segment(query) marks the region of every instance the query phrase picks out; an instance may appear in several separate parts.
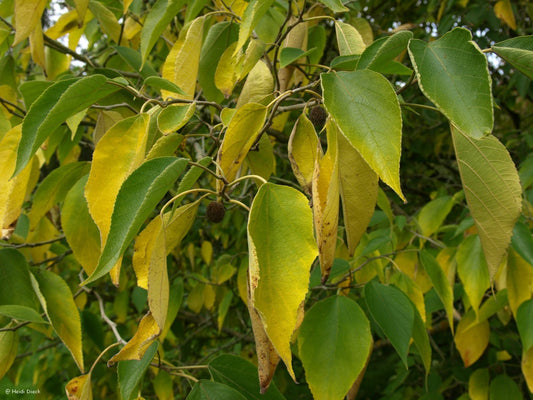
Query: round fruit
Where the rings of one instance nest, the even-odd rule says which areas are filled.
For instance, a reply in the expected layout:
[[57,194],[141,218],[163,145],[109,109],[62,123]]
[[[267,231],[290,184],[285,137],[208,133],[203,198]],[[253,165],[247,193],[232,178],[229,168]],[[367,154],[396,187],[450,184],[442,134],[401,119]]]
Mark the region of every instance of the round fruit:
[[319,106],[314,106],[316,107],[311,108],[309,114],[309,118],[312,123],[317,130],[321,130],[325,123],[327,118],[327,113],[323,107]]
[[211,201],[208,205],[206,211],[206,213],[208,220],[214,223],[217,223],[222,221],[224,217],[225,213],[225,209],[224,205],[220,202],[216,201]]

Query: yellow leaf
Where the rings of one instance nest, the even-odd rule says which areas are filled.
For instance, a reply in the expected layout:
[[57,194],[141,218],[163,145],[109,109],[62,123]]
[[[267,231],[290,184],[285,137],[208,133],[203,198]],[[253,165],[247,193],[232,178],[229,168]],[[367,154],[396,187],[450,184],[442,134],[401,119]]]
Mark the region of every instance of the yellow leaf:
[[79,376],[72,379],[68,382],[65,388],[66,393],[69,400],[92,400],[93,396],[92,397],[91,377],[91,373]]
[[169,53],[163,66],[162,73],[162,77],[174,83],[183,90],[187,94],[186,96],[164,90],[162,90],[163,98],[172,97],[176,98],[193,99],[195,92],[203,35],[204,17],[198,17],[190,25],[187,33],[176,42]]
[[456,249],[452,247],[446,247],[439,252],[436,258],[439,264],[443,269],[448,279],[449,285],[453,286],[455,282],[456,272],[456,264],[454,256]]
[[266,334],[277,352],[286,365],[290,375],[294,378],[290,341],[298,322],[298,310],[306,295],[308,288],[311,264],[317,256],[317,250],[313,232],[313,217],[307,199],[301,192],[289,187],[266,183],[261,186],[252,203],[248,224],[249,268],[249,281],[250,295],[249,306],[258,312]]
[[88,6],[90,10],[94,15],[98,21],[100,27],[102,32],[106,35],[117,44],[119,39],[121,30],[121,25],[120,25],[112,11],[102,3],[98,1],[90,1]]
[[18,339],[18,331],[4,331],[0,333],[0,379],[2,379],[6,373],[10,368],[15,359],[16,358],[19,340]]
[[123,14],[126,14],[129,8],[129,7],[133,1],[134,0],[123,0]]
[[14,46],[21,42],[28,37],[38,24],[40,25],[40,18],[48,1],[45,0],[16,0],[14,8],[15,14],[15,39],[12,46]]
[[150,310],[159,327],[163,330],[168,308],[169,288],[166,257],[181,241],[193,224],[199,204],[199,200],[181,207],[172,213],[170,212],[164,215],[162,220],[160,216],[156,216],[138,236],[135,242],[134,251],[132,262],[137,278],[138,286],[148,290],[148,301]]
[[489,371],[485,368],[475,370],[470,376],[468,384],[468,394],[471,400],[489,400]]
[[223,93],[226,98],[229,98],[240,76],[244,59],[242,52],[238,52],[235,56],[234,53],[237,43],[235,42],[228,46],[222,55],[218,63],[215,73],[214,81],[217,88]]
[[44,69],[46,74],[45,55],[44,42],[43,37],[43,33],[41,23],[39,19],[34,29],[29,36],[30,48],[31,53],[33,61]]
[[161,330],[156,322],[150,313],[148,313],[143,317],[135,334],[125,346],[107,362],[109,367],[119,361],[130,360],[140,360],[148,348],[155,340],[161,332]]
[[484,320],[479,323],[475,323],[476,315],[471,309],[462,318],[457,326],[454,341],[457,349],[464,363],[465,367],[468,367],[478,360],[485,350],[489,342],[490,329],[488,320]]
[[497,17],[503,22],[507,24],[508,26],[514,30],[516,30],[516,22],[514,14],[512,8],[510,0],[499,0],[494,6],[494,12]]
[[329,120],[326,126],[328,143],[328,149],[325,155],[321,159],[316,162],[312,182],[313,216],[318,247],[320,264],[322,276],[322,282],[326,281],[329,275],[335,256],[335,251],[337,240],[337,233],[339,210],[339,182],[338,159],[338,146],[337,142],[338,132],[336,125]]
[[398,254],[394,260],[394,265],[408,276],[415,282],[422,292],[425,293],[431,289],[432,285],[431,281],[424,269],[419,263],[418,257],[416,251],[407,251]]
[[81,23],[85,18],[85,17],[89,2],[89,0],[74,0],[75,5],[78,16],[78,23],[81,24]]
[[293,172],[298,181],[306,193],[310,195],[312,188],[312,180],[317,158],[322,157],[322,150],[319,144],[317,135],[313,125],[304,112],[302,113],[296,122],[290,136],[288,146],[288,154]]
[[265,43],[259,39],[252,38],[249,42],[243,57],[242,64],[238,78],[239,81],[243,79],[255,66],[259,60],[263,57],[265,49]]
[[263,125],[266,116],[267,110],[265,106],[255,103],[248,103],[237,110],[231,119],[218,154],[218,162],[227,180],[231,182],[235,179],[243,161],[254,142]]
[[378,193],[378,176],[368,165],[353,146],[352,146],[343,135],[338,135],[340,191],[343,208],[343,215],[349,253],[352,256],[373,215]]
[[[45,34],[49,37],[53,39],[57,39],[71,32],[71,31],[79,29],[78,24],[78,10],[72,10],[68,12],[61,15],[57,21],[53,26],[46,30]],[[83,22],[83,19],[80,20]]]
[[526,381],[529,391],[533,393],[533,346],[522,356],[521,366],[522,372]]
[[509,305],[515,317],[517,310],[522,302],[531,299],[533,271],[530,265],[518,254],[511,248],[508,255],[507,262],[507,268],[506,285],[508,293],[508,297]]
[[258,365],[258,371],[261,393],[264,394],[272,379],[280,358],[277,352],[269,338],[265,330],[263,323],[259,314],[252,305],[253,301],[251,297],[251,291],[249,286],[248,288],[248,299],[247,303],[252,325],[253,332],[255,341]]
[[[27,186],[20,184],[28,181],[30,169],[32,168],[27,166],[23,173],[24,177],[20,177],[20,173],[15,179],[10,179],[15,169],[18,145],[21,137],[21,125],[17,125],[6,132],[0,141],[0,228],[8,228],[13,221],[11,217],[8,217],[10,208],[8,205],[12,196],[23,192],[22,201],[26,191],[20,189]],[[14,189],[16,183],[19,183],[15,192]],[[21,178],[19,182],[19,177]]]
[[247,103],[254,102],[259,102],[269,95],[271,95],[274,87],[274,81],[270,70],[263,61],[259,61],[250,72],[243,87],[236,106],[238,108]]
[[100,231],[102,248],[107,239],[111,222],[111,217],[117,194],[123,182],[143,161],[145,154],[149,116],[145,114],[140,114],[120,121],[108,130],[95,147],[89,178],[85,190],[89,211]]
[[[283,43],[282,48],[288,47],[291,48],[297,48],[306,51],[307,49],[308,23],[306,22],[297,24],[288,34],[287,37]],[[278,74],[279,90],[283,93],[288,88],[295,69],[291,64],[279,70]],[[297,18],[293,17],[290,22],[291,24],[295,22]],[[295,79],[295,85],[299,81]],[[299,79],[300,83],[301,79]]]
[[203,260],[207,265],[211,264],[213,252],[213,248],[211,242],[207,241],[204,240],[201,245],[201,255]]
[[215,5],[218,10],[229,11],[233,12],[241,18],[248,4],[245,0],[228,0],[224,1],[220,0],[214,0]]

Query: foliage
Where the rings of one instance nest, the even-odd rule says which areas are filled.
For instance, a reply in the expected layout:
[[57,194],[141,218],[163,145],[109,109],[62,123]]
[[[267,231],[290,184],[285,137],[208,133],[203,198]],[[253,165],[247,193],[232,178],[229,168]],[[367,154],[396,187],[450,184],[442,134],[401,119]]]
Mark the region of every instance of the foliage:
[[21,0],[1,0],[0,5],[0,303],[0,389],[39,392],[42,398],[72,398],[246,399],[463,398],[522,398],[533,390],[533,249],[533,165],[532,72],[533,58],[533,7],[527,1],[470,1],[212,0],[68,0],[63,3]]

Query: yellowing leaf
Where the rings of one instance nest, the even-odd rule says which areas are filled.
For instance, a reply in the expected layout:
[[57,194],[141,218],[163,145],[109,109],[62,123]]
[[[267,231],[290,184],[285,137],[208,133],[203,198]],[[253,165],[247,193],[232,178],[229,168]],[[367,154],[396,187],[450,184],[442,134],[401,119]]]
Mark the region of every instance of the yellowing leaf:
[[422,293],[426,293],[432,286],[431,281],[424,269],[422,265],[419,265],[418,254],[414,251],[406,251],[398,254],[394,259],[394,265],[412,279],[420,289]]
[[271,382],[275,371],[280,359],[278,354],[267,334],[263,323],[259,314],[253,305],[253,301],[249,284],[248,285],[248,299],[247,303],[251,321],[256,347],[258,366],[258,373],[261,393],[265,393]]
[[81,24],[85,17],[89,2],[89,0],[74,0],[75,5],[78,16],[78,22]]
[[248,103],[238,109],[233,116],[226,131],[222,144],[218,153],[218,162],[227,180],[231,182],[235,179],[243,161],[254,142],[263,125],[266,116],[267,110],[265,106],[255,103]]
[[474,312],[470,311],[464,315],[457,326],[454,341],[457,349],[464,363],[465,367],[468,367],[480,358],[487,346],[489,342],[490,329],[488,320],[485,320],[479,323],[475,323],[476,315]]
[[80,371],[84,372],[83,360],[82,343],[81,322],[78,310],[75,304],[72,293],[66,282],[58,275],[46,270],[41,270],[31,276],[32,284],[42,306],[55,331],[61,340],[70,351]]
[[526,353],[522,355],[521,368],[529,390],[533,392],[533,348],[530,348]]
[[405,200],[401,190],[399,176],[399,166],[401,150],[402,118],[398,99],[390,83],[379,73],[368,70],[321,74],[321,80],[324,98],[324,103],[328,111],[335,120],[343,134],[380,178],[395,191],[401,199]]
[[90,10],[94,15],[98,21],[101,29],[111,40],[118,44],[119,39],[121,30],[121,25],[120,25],[112,11],[102,3],[98,1],[90,1],[88,6]]
[[250,72],[247,78],[237,102],[237,108],[247,103],[254,102],[259,102],[272,93],[274,86],[274,81],[270,70],[263,61],[259,61]]
[[531,298],[533,271],[530,265],[517,253],[512,249],[510,249],[507,260],[507,269],[506,284],[510,308],[515,316],[518,308],[523,302]]
[[326,124],[328,144],[328,149],[325,155],[316,163],[312,181],[313,214],[317,244],[318,242],[319,257],[322,276],[322,282],[326,282],[335,257],[335,251],[337,239],[337,231],[339,211],[339,183],[338,160],[338,146],[337,137],[340,133],[337,131],[337,125],[330,121]]
[[517,171],[507,149],[493,136],[486,136],[479,139],[472,138],[462,133],[452,125],[452,136],[462,182],[469,207],[476,224],[490,274],[490,278],[493,279],[509,245],[515,223],[521,213],[521,188]]
[[45,52],[43,35],[42,26],[39,19],[34,29],[31,33],[29,37],[31,55],[33,60],[36,64],[40,66],[46,71]]
[[93,396],[92,397],[91,377],[91,373],[83,375],[74,378],[69,381],[65,387],[66,395],[67,393],[68,400],[92,400]]
[[406,294],[413,303],[417,309],[420,316],[425,324],[426,318],[426,312],[425,308],[424,295],[420,289],[410,277],[406,274],[402,272],[397,272],[399,273],[394,273],[391,277],[390,282],[396,286]]
[[[135,242],[134,251],[132,262],[137,279],[137,285],[142,288],[148,289],[148,271],[150,267],[150,262],[155,240],[162,228],[161,218],[157,215],[138,236]],[[181,241],[192,225],[199,205],[199,201],[185,205],[179,208],[172,213],[166,213],[163,218],[164,231],[166,242],[166,254],[169,254]]]
[[15,13],[15,39],[12,46],[14,46],[26,39],[40,22],[41,16],[47,3],[47,0],[16,0],[14,9]]
[[312,214],[305,196],[296,190],[289,187],[267,183],[261,186],[252,204],[248,224],[248,243],[250,256],[249,267],[250,307],[254,307],[259,314],[266,333],[277,352],[285,363],[290,374],[294,379],[290,342],[298,321],[298,310],[307,293],[310,273],[310,266],[317,254],[317,250],[313,232]]
[[236,42],[234,42],[223,52],[216,69],[214,79],[215,86],[223,93],[226,98],[230,96],[238,80],[242,66],[243,58],[240,52],[234,55],[234,50],[236,47]]
[[288,148],[288,155],[294,175],[306,193],[311,195],[312,185],[312,180],[315,167],[315,163],[318,157],[322,157],[322,150],[319,146],[318,138],[313,125],[304,112],[302,113],[295,123],[289,139]]
[[473,309],[476,314],[484,294],[490,285],[489,275],[486,261],[481,248],[480,240],[478,235],[473,235],[468,237],[462,242],[457,251],[456,257],[457,263],[457,270],[459,277],[463,283],[465,292]]
[[187,33],[176,42],[169,53],[163,66],[162,73],[162,77],[174,83],[183,90],[187,94],[186,96],[164,90],[162,90],[163,98],[169,97],[189,99],[194,98],[203,36],[204,17],[198,17],[190,25]]
[[84,269],[87,275],[91,275],[97,264],[101,250],[100,235],[98,228],[90,215],[84,193],[84,189],[87,181],[88,175],[87,175],[75,184],[66,196],[61,212],[61,218],[63,230],[74,256]]
[[90,173],[85,190],[89,211],[100,231],[102,246],[106,242],[111,223],[111,217],[117,194],[124,180],[141,164],[144,159],[147,135],[147,130],[149,118],[147,114],[142,114],[119,121],[100,139],[95,148]]
[[164,134],[169,134],[176,131],[185,125],[190,119],[193,116],[196,109],[196,103],[192,103],[187,105],[177,104],[173,104],[166,107],[157,115],[157,124],[160,131]]
[[15,359],[16,358],[19,340],[17,331],[4,331],[0,333],[0,379],[2,379],[6,373],[10,368]]
[[213,252],[213,247],[211,243],[211,242],[203,240],[201,246],[201,255],[203,260],[207,265],[211,264]]
[[476,370],[470,375],[468,385],[468,394],[471,400],[489,400],[489,380],[490,378],[488,369],[484,368],[481,368]]
[[108,361],[108,366],[113,366],[117,361],[132,360],[140,360],[148,348],[154,341],[161,332],[160,328],[150,313],[149,313],[143,317],[140,322],[137,331],[127,344],[116,354]]
[[366,229],[374,212],[378,193],[378,176],[368,165],[353,146],[348,142],[344,135],[338,135],[340,193],[342,201],[344,225],[346,233],[349,254],[353,256],[355,249]]
[[350,55],[358,55],[362,53],[366,47],[365,43],[362,37],[356,28],[346,23],[339,21],[335,21],[335,26],[338,46],[339,48],[339,52],[341,56]]
[[250,38],[252,32],[259,21],[267,12],[271,6],[274,0],[251,0],[246,8],[242,17],[239,33],[238,41],[236,47],[234,51],[235,53],[241,49],[244,45],[246,41]]
[[494,12],[497,17],[511,28],[516,31],[516,22],[510,0],[499,0],[494,6]]
[[[247,155],[245,160],[251,170],[252,174],[260,176],[268,181],[271,175],[275,172],[276,164],[276,160],[272,143],[268,135],[264,133],[258,143],[258,151],[250,151]],[[259,186],[263,183],[259,180],[255,179],[256,184]]]

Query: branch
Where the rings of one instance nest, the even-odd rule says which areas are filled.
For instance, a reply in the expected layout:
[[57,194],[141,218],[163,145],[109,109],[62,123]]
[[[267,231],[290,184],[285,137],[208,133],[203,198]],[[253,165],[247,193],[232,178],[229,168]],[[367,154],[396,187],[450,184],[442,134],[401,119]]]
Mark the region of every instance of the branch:
[[65,238],[65,237],[66,236],[62,235],[56,238],[41,242],[29,243],[14,244],[6,243],[1,243],[0,241],[0,246],[2,247],[6,247],[15,249],[28,247],[29,248],[37,247],[53,243],[61,240]]

